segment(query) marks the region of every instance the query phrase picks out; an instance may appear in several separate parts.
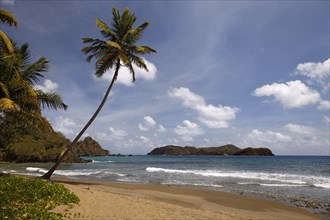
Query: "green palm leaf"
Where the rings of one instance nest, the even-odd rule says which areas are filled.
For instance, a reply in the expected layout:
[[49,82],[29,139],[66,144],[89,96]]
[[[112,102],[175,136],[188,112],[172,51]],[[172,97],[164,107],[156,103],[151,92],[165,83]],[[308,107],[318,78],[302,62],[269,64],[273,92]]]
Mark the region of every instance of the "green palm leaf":
[[51,93],[46,93],[40,90],[36,90],[36,92],[39,102],[42,107],[43,108],[47,107],[47,108],[56,110],[58,109],[62,109],[66,110],[68,107],[67,105],[63,103],[62,99],[58,94],[50,92]]

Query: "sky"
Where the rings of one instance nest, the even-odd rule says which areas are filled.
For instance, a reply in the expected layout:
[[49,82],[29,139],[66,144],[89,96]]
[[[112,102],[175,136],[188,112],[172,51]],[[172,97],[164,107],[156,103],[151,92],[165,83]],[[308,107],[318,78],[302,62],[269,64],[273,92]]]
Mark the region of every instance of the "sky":
[[133,84],[128,70],[122,67],[107,103],[84,136],[91,136],[112,153],[131,154],[146,154],[154,148],[170,144],[184,146],[208,147],[233,144],[241,148],[252,147],[268,147],[277,155],[330,155],[329,142],[329,92],[330,88],[329,1],[157,1],[57,0],[42,1],[18,0],[1,0],[1,7],[12,12],[19,22],[18,28],[2,25],[1,29],[20,45],[28,41],[31,52],[31,62],[43,56],[50,60],[50,69],[37,87],[46,91],[57,91],[69,107],[67,111],[61,110],[55,111],[43,110],[43,114],[51,123],[54,129],[61,132],[72,140],[96,110],[110,82],[114,70],[109,70],[100,78],[94,77],[95,59],[88,63],[81,50],[84,46],[82,37],[102,38],[95,21],[98,16],[110,26],[112,18],[112,6],[122,11],[127,7],[137,16],[136,27],[147,20],[150,24],[137,44],[152,46],[158,53],[144,56],[149,72],[136,68],[137,79]]

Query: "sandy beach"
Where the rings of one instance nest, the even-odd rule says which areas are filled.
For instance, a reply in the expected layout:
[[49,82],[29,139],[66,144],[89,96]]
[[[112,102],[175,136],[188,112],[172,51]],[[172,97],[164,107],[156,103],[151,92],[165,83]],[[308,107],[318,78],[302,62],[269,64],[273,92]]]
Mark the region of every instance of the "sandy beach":
[[54,210],[56,212],[66,213],[66,219],[139,219],[209,219],[280,219],[286,220],[291,219],[321,219],[319,216],[312,214],[305,210],[283,204],[257,198],[228,193],[161,185],[115,183],[111,182],[59,179],[56,178],[52,180],[62,184],[67,188],[76,194],[81,200],[79,204],[70,209],[64,206],[59,207]]

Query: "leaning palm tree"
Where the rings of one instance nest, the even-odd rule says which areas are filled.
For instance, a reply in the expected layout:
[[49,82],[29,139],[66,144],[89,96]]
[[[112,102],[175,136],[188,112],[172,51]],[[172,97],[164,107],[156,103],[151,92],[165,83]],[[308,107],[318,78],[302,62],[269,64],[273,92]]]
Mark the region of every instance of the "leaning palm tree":
[[96,111],[84,127],[62,155],[48,172],[41,177],[48,180],[67,154],[73,147],[97,116],[105,103],[111,90],[113,85],[117,78],[121,66],[124,66],[128,68],[132,74],[132,81],[135,82],[135,72],[133,68],[133,64],[148,71],[148,69],[143,58],[138,56],[157,52],[149,46],[138,46],[134,44],[142,37],[142,33],[150,23],[146,22],[134,29],[133,26],[136,20],[135,15],[126,8],[121,16],[118,9],[113,8],[112,11],[113,18],[111,28],[104,22],[98,18],[96,20],[97,27],[100,28],[102,36],[106,39],[104,40],[89,38],[83,38],[83,43],[87,43],[90,45],[83,48],[82,50],[85,54],[89,54],[86,61],[90,62],[92,58],[96,58],[96,76],[100,77],[109,69],[114,69],[114,75],[110,84],[101,102]]

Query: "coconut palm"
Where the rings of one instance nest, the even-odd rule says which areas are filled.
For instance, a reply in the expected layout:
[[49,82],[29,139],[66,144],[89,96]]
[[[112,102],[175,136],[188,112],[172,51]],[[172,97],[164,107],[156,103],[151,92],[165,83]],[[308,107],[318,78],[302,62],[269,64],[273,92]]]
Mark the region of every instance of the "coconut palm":
[[53,92],[45,92],[35,88],[34,86],[38,83],[44,72],[48,70],[49,61],[43,57],[33,63],[30,63],[29,56],[28,44],[24,44],[20,47],[17,47],[15,42],[11,41],[14,49],[13,53],[10,52],[4,42],[0,42],[0,112],[2,116],[19,126],[29,126],[34,129],[44,130],[46,126],[50,129],[52,128],[46,119],[41,116],[41,109],[46,107],[50,109],[66,109],[67,105],[63,103],[61,97],[57,94]]
[[109,69],[114,69],[114,75],[110,84],[101,102],[96,111],[84,127],[50,170],[42,176],[42,178],[49,179],[63,159],[91,124],[99,113],[106,101],[114,83],[116,80],[121,66],[124,66],[128,68],[132,74],[132,81],[135,82],[135,72],[133,68],[133,64],[140,68],[144,69],[148,71],[145,61],[140,55],[155,53],[155,50],[148,46],[138,46],[134,44],[142,37],[143,30],[144,31],[150,23],[146,22],[134,29],[133,26],[136,20],[135,15],[126,8],[121,15],[118,9],[113,8],[112,11],[113,19],[110,27],[98,17],[96,20],[96,24],[105,40],[89,38],[83,38],[83,43],[90,44],[82,49],[85,54],[89,54],[86,61],[90,62],[92,58],[97,59],[95,66],[96,70],[95,72],[96,76],[100,77]]

